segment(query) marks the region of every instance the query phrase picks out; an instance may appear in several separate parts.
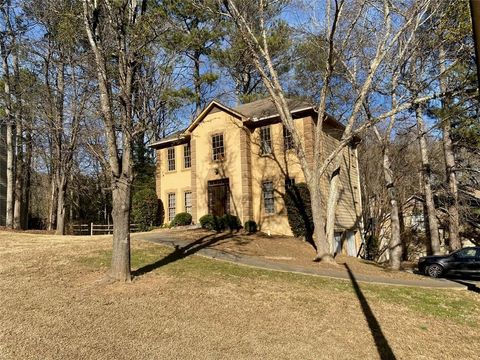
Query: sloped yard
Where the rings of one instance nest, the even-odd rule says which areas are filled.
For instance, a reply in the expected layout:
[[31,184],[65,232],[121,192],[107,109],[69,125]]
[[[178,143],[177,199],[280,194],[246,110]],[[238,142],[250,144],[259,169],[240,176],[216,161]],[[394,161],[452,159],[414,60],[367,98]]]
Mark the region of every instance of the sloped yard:
[[7,359],[309,359],[404,358],[426,359],[477,358],[479,351],[480,296],[470,292],[389,287],[323,279],[300,275],[252,269],[195,256],[177,258],[171,257],[172,249],[134,239],[132,265],[134,269],[150,268],[130,284],[106,284],[100,281],[108,266],[111,243],[110,237],[59,237],[43,235],[0,232],[0,359]]
[[[174,229],[158,229],[148,233],[140,235],[139,238],[155,241],[159,239],[174,239],[178,243],[186,245],[194,244],[197,248],[204,248],[213,249],[233,255],[244,255],[262,260],[266,263],[276,263],[301,267],[307,269],[321,269],[348,275],[345,264],[357,275],[367,276],[373,276],[379,279],[401,279],[409,281],[424,282],[431,281],[428,277],[418,275],[405,271],[393,271],[372,261],[341,255],[336,256],[337,267],[326,263],[318,263],[313,261],[315,254],[313,247],[308,243],[297,238],[286,236],[270,236],[261,233],[251,234],[246,234],[242,232],[224,233],[217,234],[213,232],[201,229],[185,230],[172,228]],[[413,267],[414,264],[403,263],[405,267]]]

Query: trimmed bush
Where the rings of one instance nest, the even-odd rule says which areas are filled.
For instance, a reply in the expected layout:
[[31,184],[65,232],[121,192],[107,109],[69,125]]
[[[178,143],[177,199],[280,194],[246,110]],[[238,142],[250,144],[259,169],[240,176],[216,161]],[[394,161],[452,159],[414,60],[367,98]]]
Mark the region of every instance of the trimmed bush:
[[133,222],[138,225],[139,229],[142,231],[148,230],[155,225],[157,219],[158,205],[158,201],[156,193],[153,189],[146,188],[138,191],[133,195],[132,202],[132,214]]
[[225,230],[225,226],[226,227],[224,218],[209,214],[202,216],[199,220],[201,227],[208,230],[217,231],[219,232]]
[[215,216],[210,214],[208,214],[203,216],[199,219],[200,224],[203,229],[212,230],[216,230],[216,225]]
[[226,229],[226,225],[224,217],[213,216],[215,220],[216,226],[215,230],[219,232],[224,231]]
[[257,226],[256,222],[252,220],[249,220],[245,222],[244,227],[245,231],[250,234],[255,233],[257,230]]
[[192,222],[192,218],[191,214],[185,212],[176,214],[170,225],[172,226],[183,226],[190,225]]
[[311,200],[309,190],[305,183],[300,183],[287,188],[286,190],[284,198],[287,211],[288,221],[294,236],[299,237],[304,236],[307,241],[312,242],[314,226],[311,209]]
[[238,216],[233,215],[229,214],[225,214],[222,218],[223,218],[223,220],[225,228],[227,228],[232,231],[238,231],[241,227],[241,222]]

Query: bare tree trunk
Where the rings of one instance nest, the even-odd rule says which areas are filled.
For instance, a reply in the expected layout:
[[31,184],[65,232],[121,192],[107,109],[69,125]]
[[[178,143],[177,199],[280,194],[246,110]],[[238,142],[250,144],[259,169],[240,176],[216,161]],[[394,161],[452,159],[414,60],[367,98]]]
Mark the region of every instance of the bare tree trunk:
[[401,266],[402,252],[402,244],[400,232],[400,223],[399,210],[396,192],[396,188],[393,179],[393,173],[391,165],[388,146],[384,143],[383,154],[383,169],[386,187],[389,198],[390,206],[391,237],[389,244],[389,257],[390,267],[395,270],[399,270]]
[[313,239],[315,244],[316,250],[316,254],[315,261],[330,262],[334,262],[332,254],[331,243],[329,243],[326,236],[325,227],[325,215],[323,210],[323,206],[322,195],[319,187],[316,181],[313,181],[313,183],[309,184],[309,188],[311,197],[311,201],[312,215],[314,226],[314,230]]
[[17,150],[16,157],[16,169],[14,191],[14,206],[13,229],[21,229],[22,227],[21,215],[23,199],[22,200],[23,190],[23,171],[24,173],[23,164],[23,153],[22,128],[21,119],[17,119],[16,132],[16,146]]
[[72,185],[74,180],[73,172],[71,172],[69,176],[70,176],[70,187],[69,185],[70,193],[69,212],[69,222],[72,224],[75,218],[74,214],[75,198],[75,193]]
[[431,252],[435,255],[441,254],[438,228],[438,224],[432,189],[431,188],[431,167],[429,161],[428,150],[424,123],[423,118],[423,111],[422,106],[416,106],[416,116],[420,148],[422,164],[423,187],[424,187],[425,202],[430,236]]
[[65,204],[65,196],[67,185],[67,180],[65,174],[61,174],[58,180],[57,185],[58,192],[57,197],[57,219],[56,230],[55,235],[65,235],[65,213],[66,209]]
[[7,174],[6,195],[6,228],[13,228],[14,208],[14,155],[13,126],[11,122],[8,122],[6,130],[7,158],[7,168],[6,170]]
[[16,104],[17,104],[15,112],[16,134],[16,147],[15,186],[14,193],[15,191],[14,206],[14,214],[13,225],[14,229],[22,229],[22,207],[23,199],[22,201],[23,190],[24,172],[23,161],[24,157],[23,150],[23,107],[21,90],[20,77],[17,49],[13,49],[13,56],[14,79]]
[[113,188],[112,195],[112,217],[114,226],[113,229],[113,245],[112,260],[110,272],[110,276],[115,279],[121,281],[130,281],[131,277],[130,272],[130,209],[131,198],[130,196],[131,190],[131,184],[123,179],[113,179],[112,184]]
[[4,82],[5,106],[5,117],[7,122],[6,127],[6,149],[7,153],[6,166],[6,222],[6,228],[13,228],[14,209],[14,165],[15,161],[14,156],[14,128],[12,116],[11,103],[10,82],[8,58],[8,53],[3,40],[1,44],[2,56],[2,62]]
[[[327,242],[332,246],[334,242],[334,238],[336,211],[337,206],[340,193],[339,194],[340,171],[340,164],[336,161],[335,169],[332,173],[330,180],[329,189],[329,194],[327,202],[326,227]],[[335,249],[331,249],[332,254]],[[338,254],[334,254],[335,257]]]
[[458,198],[457,180],[455,170],[455,161],[452,142],[450,134],[451,126],[450,121],[446,120],[443,125],[443,145],[446,168],[446,173],[450,197],[448,204],[449,224],[449,245],[451,250],[456,250],[461,248],[461,244],[459,236],[459,221]]
[[57,201],[57,189],[56,182],[57,184],[56,177],[56,169],[52,174],[51,182],[50,187],[49,211],[49,214],[47,222],[47,230],[52,231],[56,223]]
[[[455,170],[456,166],[454,154],[453,144],[451,136],[451,119],[447,113],[445,117],[442,121],[442,126],[443,134],[442,138],[446,171],[446,177],[448,184],[449,195],[447,209],[448,207],[449,235],[449,244],[450,250],[456,250],[461,248],[461,244],[459,236],[459,212],[457,180]],[[442,45],[439,52],[440,71],[443,75],[445,72],[445,51]],[[446,93],[447,87],[444,78],[440,77],[440,83],[441,91]],[[445,98],[443,101],[442,106],[444,109],[448,109],[449,99]]]
[[194,71],[193,78],[194,82],[195,100],[195,109],[196,115],[199,115],[202,110],[203,101],[202,96],[201,85],[202,81],[200,71],[200,53],[196,50],[193,55],[194,67]]
[[31,130],[27,128],[26,130],[25,139],[26,140],[25,147],[24,172],[24,185],[22,191],[22,198],[23,202],[22,207],[22,228],[27,229],[29,225],[29,216],[30,198],[31,176],[31,170],[32,156],[33,144],[32,139]]

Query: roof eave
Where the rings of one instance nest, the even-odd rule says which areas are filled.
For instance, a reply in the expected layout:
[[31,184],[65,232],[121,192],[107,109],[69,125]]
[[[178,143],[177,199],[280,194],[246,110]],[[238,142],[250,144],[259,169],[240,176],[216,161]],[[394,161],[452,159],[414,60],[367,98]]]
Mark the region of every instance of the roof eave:
[[[257,124],[257,125],[267,121],[272,120],[276,118],[279,118],[279,114],[277,113],[275,114],[274,114],[257,118],[258,117],[252,117],[248,118],[243,122],[247,125],[253,125]],[[295,114],[303,112],[310,110],[315,111],[315,108],[312,106],[308,106],[310,107],[307,107],[295,109],[290,112],[291,114]]]
[[148,147],[151,148],[156,149],[160,149],[168,147],[173,145],[177,145],[187,141],[190,139],[190,134],[189,134],[183,133],[185,134],[181,134],[177,137],[171,139],[167,139],[161,140],[148,144]]

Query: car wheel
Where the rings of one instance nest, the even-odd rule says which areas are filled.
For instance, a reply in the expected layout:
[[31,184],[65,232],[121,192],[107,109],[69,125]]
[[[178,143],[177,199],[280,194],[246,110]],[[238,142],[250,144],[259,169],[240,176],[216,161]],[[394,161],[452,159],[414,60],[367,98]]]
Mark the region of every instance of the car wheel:
[[437,264],[433,264],[429,266],[427,270],[427,273],[430,277],[437,278],[441,276],[443,272],[443,268],[441,265]]

